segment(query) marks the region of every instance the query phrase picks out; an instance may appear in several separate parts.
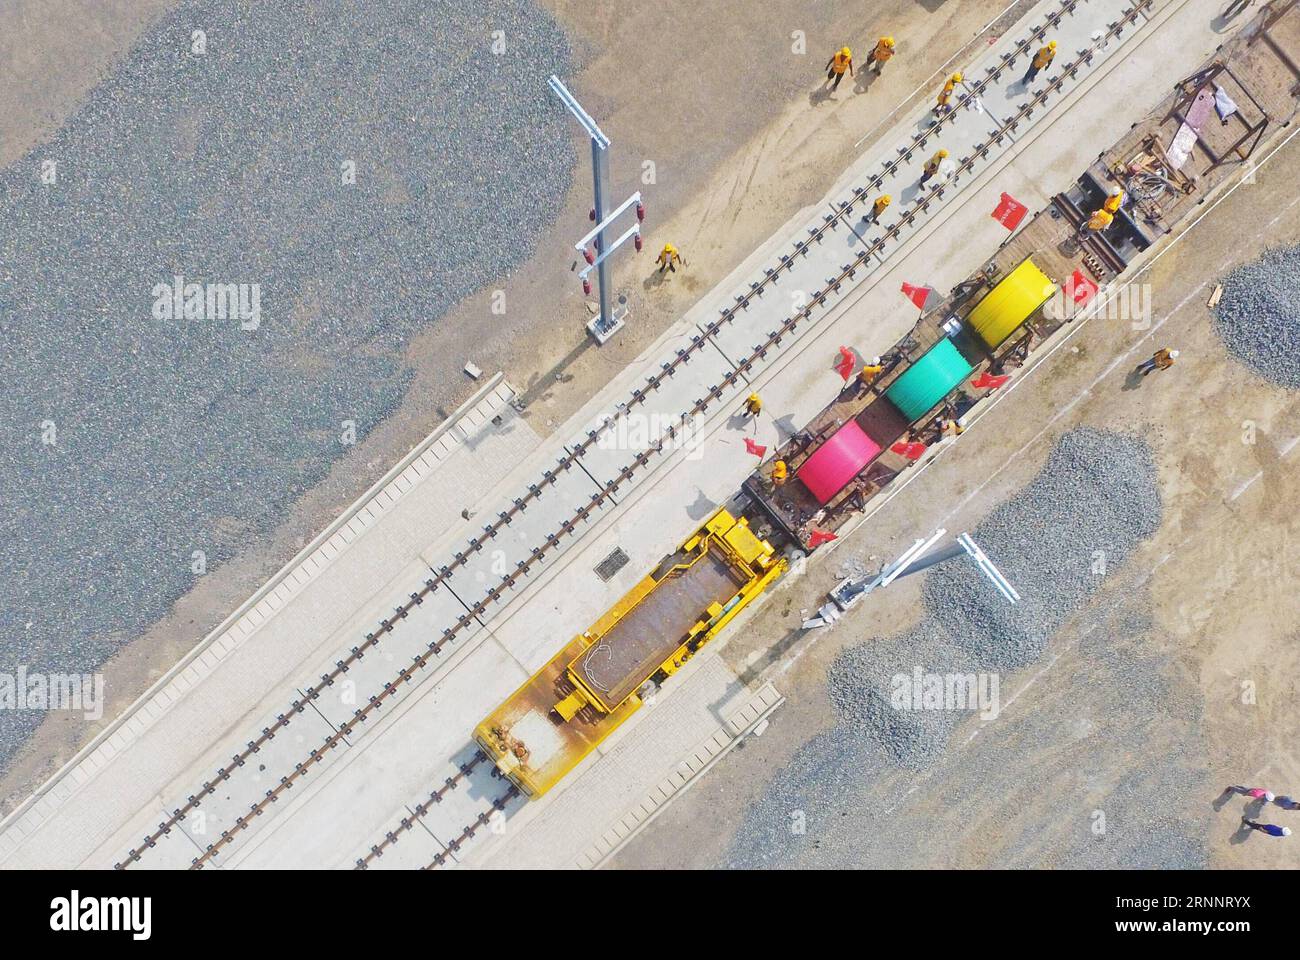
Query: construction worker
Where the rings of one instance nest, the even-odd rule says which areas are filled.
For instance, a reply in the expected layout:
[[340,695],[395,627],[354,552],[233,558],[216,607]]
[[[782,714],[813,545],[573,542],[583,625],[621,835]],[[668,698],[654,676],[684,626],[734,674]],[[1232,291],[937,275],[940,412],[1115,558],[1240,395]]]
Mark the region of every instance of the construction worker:
[[757,393],[751,393],[747,398],[744,404],[744,410],[749,416],[758,417],[762,409],[762,403],[761,399]]
[[884,366],[879,356],[875,356],[870,363],[865,363],[858,375],[858,380],[860,387],[867,387],[877,379],[884,370]]
[[952,110],[951,101],[956,85],[963,81],[963,76],[959,71],[949,77],[938,96],[935,112],[939,116]]
[[1053,40],[1038,50],[1032,60],[1029,68],[1023,79],[1023,83],[1026,87],[1035,79],[1039,71],[1050,65],[1056,54],[1057,42]]
[[871,68],[874,73],[879,75],[883,68],[884,63],[891,59],[895,51],[895,40],[890,36],[884,36],[879,39],[870,56]]
[[888,194],[883,194],[875,200],[869,213],[863,216],[863,220],[869,224],[874,224],[878,222],[881,214],[889,207],[892,202],[892,197]]
[[774,463],[771,475],[773,489],[777,489],[784,485],[788,478],[788,467],[786,463],[783,459],[777,459]]
[[847,71],[849,76],[854,76],[854,71],[851,48],[845,46],[835,53],[826,64],[827,74],[826,83],[830,85],[830,90],[833,94]]
[[1233,793],[1250,797],[1257,800],[1261,800],[1266,803],[1274,801],[1275,797],[1273,793],[1263,788],[1249,788],[1242,786],[1230,786],[1225,789],[1225,793]]
[[1164,370],[1170,368],[1180,354],[1177,349],[1162,348],[1154,353],[1152,357],[1142,362],[1135,368],[1144,377],[1156,369]]
[[1114,218],[1113,213],[1103,207],[1095,211],[1085,223],[1081,233],[1091,232],[1098,233],[1108,227],[1112,223]]
[[1254,831],[1259,831],[1271,836],[1282,837],[1290,836],[1291,832],[1289,827],[1280,826],[1272,824],[1266,824],[1250,820],[1244,816],[1242,818],[1242,824]]
[[682,262],[680,255],[676,247],[670,243],[666,243],[655,262],[661,265],[659,271],[662,274],[666,269],[676,273],[676,268],[675,264]]
[[1103,205],[1102,209],[1113,215],[1119,212],[1126,196],[1124,190],[1116,188],[1107,198]]
[[947,149],[939,149],[924,166],[920,184],[923,185],[937,173],[943,160],[949,156]]

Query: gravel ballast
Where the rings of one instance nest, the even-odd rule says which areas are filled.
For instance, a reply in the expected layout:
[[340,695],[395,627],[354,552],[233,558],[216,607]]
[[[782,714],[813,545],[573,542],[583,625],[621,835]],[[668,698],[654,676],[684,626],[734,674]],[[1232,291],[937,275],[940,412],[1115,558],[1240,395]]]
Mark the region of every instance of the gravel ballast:
[[[6,347],[0,354],[0,481],[9,495],[0,519],[0,671],[89,672],[163,615],[197,580],[281,521],[294,501],[397,406],[411,378],[402,356],[412,337],[465,297],[519,266],[559,209],[575,167],[572,122],[545,86],[549,73],[571,74],[568,40],[546,13],[525,0],[491,0],[475,4],[422,0],[194,2],[182,4],[152,27],[51,140],[0,174],[0,323]],[[170,316],[156,288],[178,276],[187,284],[244,284],[250,309],[240,316]],[[42,717],[38,711],[0,711],[0,765]],[[55,183],[43,182],[47,161],[57,162]],[[193,53],[196,30],[204,31],[205,52]],[[505,55],[491,50],[498,29]]]
[[[1129,771],[1123,749],[1124,738],[1158,725],[1164,737],[1198,738],[1199,710],[1191,680],[1164,677],[1159,662],[1144,651],[1153,628],[1148,617],[1127,617],[1117,624],[1101,622],[1116,615],[1109,609],[1088,608],[1097,629],[1080,628],[1096,679],[1085,702],[1072,704],[1069,716],[1023,716],[1011,722],[1001,715],[980,725],[983,737],[954,756],[947,749],[955,728],[980,714],[973,709],[899,709],[895,702],[901,678],[914,674],[997,678],[999,707],[1023,684],[1009,673],[1039,661],[1051,637],[1160,524],[1162,508],[1156,466],[1147,443],[1124,434],[1079,427],[1057,440],[1038,475],[973,529],[973,537],[1021,593],[1021,602],[1012,608],[965,558],[946,562],[923,575],[924,617],[901,636],[872,639],[846,647],[828,669],[827,695],[837,717],[834,728],[809,742],[775,778],[737,834],[730,859],[733,866],[932,866],[939,839],[928,845],[929,825],[913,825],[917,833],[907,834],[908,813],[896,802],[881,810],[880,792],[906,794],[903,788],[939,763],[989,766],[974,782],[999,782],[1001,791],[1029,789],[1030,771],[1008,769],[999,741],[1012,734],[1035,748],[1111,730],[1112,746],[1098,739],[1096,768],[1077,801],[1099,806],[1124,828],[1100,845],[1089,825],[1090,810],[1073,811],[1052,847],[1073,849],[1078,865],[1193,866],[1204,860],[1193,831],[1169,817],[1153,824],[1144,807],[1166,794],[1191,789],[1203,772],[1189,769]],[[1039,838],[1029,835],[1007,844],[1004,861],[1027,865],[1043,859]],[[793,814],[820,827],[801,834],[789,828]],[[986,805],[989,798],[957,793],[951,801]],[[961,775],[951,774],[944,781],[960,792]],[[852,628],[852,615],[835,629]]]
[[953,644],[971,651],[984,670],[1007,670],[1024,666],[1038,659],[1049,636],[1093,594],[1111,568],[1124,564],[1138,544],[1158,530],[1162,509],[1154,461],[1147,443],[1133,436],[1081,427],[1059,438],[1039,475],[1014,498],[996,508],[971,534],[1021,595],[1021,602],[1011,606],[966,560],[950,561],[927,576],[923,590],[927,613]]
[[1296,292],[1300,287],[1300,246],[1271,249],[1257,260],[1236,268],[1223,279],[1223,292],[1214,314],[1215,329],[1228,351],[1239,361],[1265,379],[1290,389],[1300,388],[1300,304]]

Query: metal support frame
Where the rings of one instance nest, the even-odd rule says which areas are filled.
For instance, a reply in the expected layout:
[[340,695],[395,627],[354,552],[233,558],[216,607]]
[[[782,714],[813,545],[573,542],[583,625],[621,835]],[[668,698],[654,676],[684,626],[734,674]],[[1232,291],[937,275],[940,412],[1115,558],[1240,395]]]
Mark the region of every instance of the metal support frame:
[[610,140],[558,77],[551,74],[547,84],[579,123],[590,138],[593,176],[593,209],[596,226],[574,246],[583,251],[587,243],[594,241],[596,255],[593,263],[581,272],[580,277],[584,280],[594,268],[597,275],[599,313],[587,323],[587,329],[600,345],[609,340],[625,322],[628,310],[624,305],[613,311],[610,301],[610,283],[607,261],[609,255],[629,239],[639,234],[639,225],[633,227],[612,244],[606,244],[605,232],[610,222],[640,200],[640,193],[635,194],[610,214],[605,214],[608,194]]
[[[1179,95],[1167,115],[1191,127],[1184,112],[1201,92],[1212,85],[1221,74],[1226,74],[1246,96],[1262,118],[1258,123],[1252,124],[1245,119],[1240,108],[1233,114],[1246,129],[1240,137],[1221,155],[1214,151],[1195,128],[1196,142],[1212,161],[1206,174],[1231,161],[1229,154],[1236,154],[1239,163],[1250,159],[1272,121],[1269,115],[1250,90],[1222,60],[1216,60],[1212,64],[1178,83]],[[1244,153],[1242,148],[1253,139]]]
[[829,602],[820,607],[816,615],[804,621],[802,627],[806,629],[832,625],[863,598],[879,587],[886,587],[901,577],[914,574],[964,554],[972,560],[980,571],[1009,603],[1016,604],[1021,599],[1020,595],[967,532],[960,534],[953,543],[935,549],[935,545],[948,533],[941,527],[928,539],[917,539],[893,562],[884,564],[878,574],[844,578],[828,595]]

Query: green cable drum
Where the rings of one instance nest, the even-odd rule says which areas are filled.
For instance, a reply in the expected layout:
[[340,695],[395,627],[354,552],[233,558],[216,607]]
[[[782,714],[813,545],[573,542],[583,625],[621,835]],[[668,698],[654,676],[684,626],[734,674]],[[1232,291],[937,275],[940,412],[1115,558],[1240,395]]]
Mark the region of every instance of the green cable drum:
[[973,369],[949,339],[944,339],[919,359],[888,388],[885,395],[900,411],[909,422],[915,422],[951,392]]

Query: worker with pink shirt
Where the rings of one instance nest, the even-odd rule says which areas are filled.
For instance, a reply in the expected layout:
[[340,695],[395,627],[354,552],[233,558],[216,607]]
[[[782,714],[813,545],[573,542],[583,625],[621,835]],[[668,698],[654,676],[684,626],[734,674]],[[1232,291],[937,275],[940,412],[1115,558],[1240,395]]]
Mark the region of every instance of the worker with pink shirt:
[[1273,793],[1262,788],[1249,788],[1242,786],[1230,786],[1225,789],[1225,793],[1229,792],[1238,794],[1267,802],[1272,802],[1275,798]]

